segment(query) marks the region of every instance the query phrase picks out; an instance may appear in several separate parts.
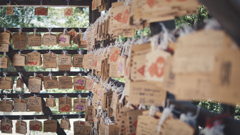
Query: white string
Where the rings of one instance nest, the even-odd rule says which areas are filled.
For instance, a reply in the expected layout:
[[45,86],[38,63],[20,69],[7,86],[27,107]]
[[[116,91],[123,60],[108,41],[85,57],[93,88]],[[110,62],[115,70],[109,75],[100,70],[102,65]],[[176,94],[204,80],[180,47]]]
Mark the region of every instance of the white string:
[[3,72],[4,80],[5,82],[6,78],[7,72]]
[[78,76],[82,77],[81,73],[79,73]]
[[64,74],[64,76],[67,76],[68,75],[66,71]]
[[49,94],[49,98],[54,98],[54,96],[50,95]]
[[36,74],[38,73],[34,72],[34,78],[38,75]]
[[22,32],[22,28],[19,28],[19,34],[20,36]]
[[21,115],[20,115],[19,120],[20,120],[20,124],[21,126],[22,119],[23,119]]
[[81,103],[81,98],[82,98],[81,94],[78,95],[79,99],[79,103]]
[[65,105],[66,103],[66,98],[68,97],[66,93],[65,92],[64,98],[65,96]]
[[169,116],[173,116],[172,111],[174,107],[174,105],[169,105],[171,106],[164,109],[160,119],[159,121],[158,128],[158,132],[156,133],[160,134],[161,131],[161,127],[164,122]]
[[83,34],[82,33],[82,31],[79,27],[79,35]]
[[36,122],[36,115],[34,118],[35,124]]
[[21,55],[21,51],[23,50],[19,50],[18,53],[20,55]]
[[49,115],[48,119],[51,120],[53,118]]
[[34,28],[34,36],[36,36],[36,30],[38,29]]
[[50,71],[48,76],[50,77],[51,81],[52,79],[52,73]]
[[49,34],[50,36],[51,30],[52,28],[48,28]]
[[5,122],[6,124],[6,121],[8,118],[4,116]]
[[180,116],[180,120],[184,121],[190,125],[194,127],[196,127],[196,120],[198,116],[200,111],[200,107],[198,106],[196,115],[194,116],[192,116],[192,113],[183,114],[183,112]]
[[64,36],[66,32],[68,32],[66,27],[65,29],[64,27],[63,33],[64,32],[63,34]]
[[19,78],[22,79],[22,75],[23,77],[22,73],[18,72]]
[[62,52],[65,56],[68,52],[66,50],[63,50]]
[[6,104],[7,95],[4,95],[4,101],[5,99],[4,103]]
[[80,48],[78,51],[79,56],[80,55],[82,55],[82,50]]
[[18,94],[19,100],[19,104],[21,102],[21,98],[22,98],[21,94]]
[[150,107],[149,118],[151,116],[155,116],[155,112],[160,110],[158,109],[159,108],[153,105]]
[[6,28],[4,28],[4,32],[6,32]]
[[63,115],[62,119],[63,117],[64,121],[66,117],[68,117]]
[[6,57],[6,52],[4,52],[4,57]]

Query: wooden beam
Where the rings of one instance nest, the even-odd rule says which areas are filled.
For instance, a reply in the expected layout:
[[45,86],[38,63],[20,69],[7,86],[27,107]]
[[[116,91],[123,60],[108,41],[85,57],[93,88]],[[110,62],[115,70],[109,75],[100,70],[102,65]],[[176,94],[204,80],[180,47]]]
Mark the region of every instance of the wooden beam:
[[[88,73],[80,71],[78,72],[63,71],[54,71],[52,72],[51,72],[53,76],[63,76],[65,72],[66,74],[67,72],[68,76],[78,76],[79,72],[82,76],[87,76]],[[24,75],[22,76],[28,77],[26,76],[30,77],[28,76],[33,76],[33,75],[35,72],[26,72],[18,71],[20,72]],[[7,76],[18,76],[18,72],[7,72]],[[36,72],[38,74],[43,74],[43,76],[48,76],[49,74],[49,72]],[[3,76],[3,72],[0,72],[0,76]]]
[[[42,54],[49,53],[47,52],[52,51],[54,53],[58,54],[62,54],[62,51],[64,50],[38,50],[36,51]],[[78,50],[66,50],[68,54],[78,54]],[[22,49],[21,54],[27,54],[34,51],[35,50],[23,50]],[[9,51],[8,54],[16,54],[20,51],[18,50],[11,50],[13,51]],[[83,52],[83,54],[87,54],[87,50],[82,50]],[[3,54],[3,52],[0,52],[0,54]]]
[[[36,0],[13,0],[15,1],[11,3],[11,6],[41,6],[40,4],[41,3]],[[65,7],[69,5],[67,4],[66,0],[43,0],[42,6],[48,6],[54,7],[55,6],[65,6]],[[91,0],[70,0],[69,6],[74,7],[88,7],[90,4]],[[0,2],[0,6],[7,6],[7,0],[1,0]]]
[[[20,116],[24,119],[22,120],[33,120],[35,116],[37,120],[38,119],[48,119],[48,116],[44,115],[6,115],[2,116],[0,116],[0,119],[2,119],[5,117],[4,116],[7,117],[9,119],[14,120],[18,120]],[[67,114],[49,115],[53,118],[51,119],[62,119],[64,115],[65,116],[67,117],[65,118],[79,118],[80,115],[80,118],[84,118],[85,116],[85,114],[81,113],[79,114]]]
[[[63,32],[64,28],[53,28],[52,27],[51,32]],[[37,29],[36,32],[49,32],[48,29],[49,28],[35,28]],[[34,28],[22,28],[22,32],[34,32]],[[19,28],[8,28],[7,29],[11,31],[9,32],[19,32]],[[79,28],[68,28],[67,29],[69,32],[71,29],[75,29],[76,32],[79,32]],[[82,31],[83,32],[87,31],[86,30],[86,28],[80,28]],[[3,32],[4,30],[4,28],[0,28],[0,32]]]
[[[79,94],[81,94],[82,97],[86,97],[90,96],[90,93],[34,93],[39,97],[46,98],[50,97],[48,96],[51,95],[55,97],[53,98],[57,98],[62,97],[66,94],[68,97],[78,97]],[[9,94],[7,93],[3,93],[5,94],[0,94],[0,98],[4,98],[4,95],[7,95],[8,98],[20,98],[18,97],[19,93],[13,93]],[[22,98],[27,98],[35,95],[32,93],[23,93],[22,96]],[[45,107],[45,104],[44,105]]]

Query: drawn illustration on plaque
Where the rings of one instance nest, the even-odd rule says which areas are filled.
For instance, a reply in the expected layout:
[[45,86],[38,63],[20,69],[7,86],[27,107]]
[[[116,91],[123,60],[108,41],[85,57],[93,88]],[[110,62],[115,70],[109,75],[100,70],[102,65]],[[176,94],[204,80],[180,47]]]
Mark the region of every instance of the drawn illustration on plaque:
[[84,110],[84,107],[81,105],[77,105],[76,109],[83,110]]
[[79,84],[83,85],[84,84],[84,80],[79,79],[77,82]]
[[47,9],[43,8],[39,10],[35,13],[38,15],[45,15],[47,13]]
[[158,77],[162,77],[164,72],[164,65],[165,61],[164,58],[160,57],[159,57],[156,62],[157,63],[152,63],[152,64],[149,68],[148,70],[151,76],[152,77],[156,75]]
[[125,11],[124,15],[122,19],[124,19],[121,21],[125,24],[127,24],[129,16],[129,10],[128,9],[126,10]]
[[66,43],[64,42],[66,42],[66,38],[62,37],[61,37],[59,41]]
[[123,68],[122,62],[120,62],[118,68],[121,73],[123,71],[122,67]]
[[94,66],[96,69],[97,65],[97,61],[95,61]]
[[65,106],[61,108],[61,111],[69,111],[70,110],[70,106],[69,105],[65,105]]
[[67,9],[67,11],[65,13],[66,16],[71,16],[72,14],[72,10],[71,9]]
[[116,50],[111,56],[111,60],[112,62],[116,62],[118,58],[118,50]]
[[220,70],[221,74],[220,77],[221,75],[221,84],[224,86],[225,85],[229,86],[230,84],[230,77],[232,64],[230,63],[232,62],[226,61],[222,63],[221,68],[221,72]]
[[30,128],[33,130],[39,130],[40,129],[40,125],[38,124],[36,124]]
[[151,9],[155,4],[155,0],[147,0],[146,2],[149,6]]
[[10,125],[6,124],[5,126],[2,126],[2,130],[10,130]]
[[140,74],[144,76],[145,66],[146,65],[143,66],[137,70]]
[[121,19],[122,13],[119,13],[113,18],[119,22],[121,22]]

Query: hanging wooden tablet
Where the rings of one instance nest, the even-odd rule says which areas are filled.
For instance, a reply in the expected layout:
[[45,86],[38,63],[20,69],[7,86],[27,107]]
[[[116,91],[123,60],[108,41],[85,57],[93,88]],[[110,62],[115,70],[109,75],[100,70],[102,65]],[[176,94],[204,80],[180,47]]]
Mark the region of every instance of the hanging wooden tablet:
[[63,47],[70,46],[71,46],[71,34],[67,33],[63,34],[65,33],[62,33],[58,35],[58,45]]
[[16,88],[24,88],[24,83],[22,79],[20,78],[18,78],[17,81]]
[[12,112],[13,108],[13,106],[12,101],[7,100],[3,100],[1,101],[0,102],[0,111],[5,112]]
[[72,108],[71,105],[72,107],[72,102],[70,97],[60,97],[59,100],[59,112],[72,112]]
[[89,122],[89,123],[93,123],[93,117],[94,119],[93,112],[93,108],[95,107],[91,106],[88,106],[86,110],[85,116],[85,120]]
[[4,133],[12,133],[12,129],[13,125],[12,124],[12,120],[5,118],[3,119],[1,119],[1,132]]
[[129,102],[132,104],[137,104],[150,105],[161,106],[163,101],[167,100],[166,99],[166,92],[158,83],[148,82],[131,82],[130,85]]
[[8,68],[10,63],[9,62],[9,58],[5,56],[4,56],[0,58],[0,68]]
[[[225,48],[230,48],[233,43],[231,39],[224,31],[220,30],[208,30],[210,31],[201,30],[188,35],[179,37],[176,44],[176,50],[175,57],[173,65],[173,72],[178,73],[210,73],[213,71],[214,59],[216,53]],[[201,37],[201,39],[198,38]]]
[[27,34],[23,32],[22,31],[19,35],[19,32],[15,32],[12,36],[13,41],[14,49],[26,49],[27,47]]
[[64,76],[63,77],[59,77],[59,89],[72,89],[72,77]]
[[52,98],[47,98],[46,101],[46,106],[49,107],[55,107],[56,105],[55,99],[51,97]]
[[0,89],[12,89],[13,85],[13,83],[12,78],[8,77],[1,77],[0,80]]
[[75,54],[74,53],[73,60],[73,67],[83,67],[83,63],[82,65],[83,61],[83,55]]
[[152,81],[163,82],[164,78],[164,70],[165,64],[168,59],[171,55],[170,53],[160,50],[156,50],[156,51],[149,53],[146,55],[146,66],[145,79],[148,80]]
[[86,48],[87,47],[87,43],[86,40],[83,40],[83,34],[80,34],[80,35],[81,48]]
[[19,100],[19,98],[18,100],[14,100],[14,112],[27,112],[27,101],[25,100],[24,99],[22,103],[22,99],[20,103]]
[[42,61],[41,54],[38,52],[30,52],[32,53],[28,53],[27,56],[27,62],[28,64],[26,65],[31,66],[41,66],[42,65]]
[[28,107],[29,111],[41,112],[42,110],[42,102],[41,97],[34,96],[32,97],[28,97]]
[[216,101],[220,101],[220,102],[229,104],[234,105],[240,102],[238,96],[240,92],[239,92],[238,88],[240,87],[239,82],[238,83],[240,73],[238,69],[239,69],[240,65],[239,61],[240,55],[240,51],[239,53],[238,49],[234,49],[230,48],[232,49],[224,49],[218,53],[216,54],[215,59],[214,67],[212,77],[212,89],[210,93],[212,99]]
[[35,121],[30,121],[29,128],[30,126],[30,130],[35,131],[42,131],[42,123],[43,122],[39,121],[33,120]]
[[118,135],[119,133],[119,128],[117,126],[113,125],[109,125],[105,127],[105,135]]
[[[165,135],[193,135],[194,133],[194,128],[193,128],[189,125],[183,121],[182,121],[178,119],[172,118],[174,117],[169,117],[168,120],[167,118],[163,124],[163,127],[165,128],[161,128],[160,134]],[[182,126],[179,126],[180,125]]]
[[19,120],[18,120],[16,124],[16,133],[22,134],[26,134],[27,132],[27,123],[25,121]]
[[48,8],[41,7],[37,7],[36,9],[35,7],[35,15],[48,16]]
[[54,34],[44,34],[43,38],[42,39],[42,44],[46,46],[52,45],[56,45],[57,43],[57,36]]
[[87,109],[86,104],[86,99],[81,99],[79,102],[79,99],[74,99],[74,112],[82,112],[86,111],[86,107]]
[[58,58],[58,63],[59,71],[70,71],[71,66],[72,62],[72,59],[70,54],[65,54],[67,55],[59,55]]
[[85,123],[81,121],[75,121],[74,124],[74,135],[84,135],[85,129]]
[[71,8],[65,8],[64,11],[64,15],[65,17],[72,16],[73,9]]
[[39,93],[40,92],[42,83],[41,78],[37,77],[30,77],[28,81],[28,86],[29,92],[34,93]]
[[36,35],[32,34],[30,35],[28,35],[28,45],[31,46],[41,46],[42,42],[41,38],[41,34],[34,34]]
[[58,82],[57,77],[53,77],[52,75],[51,79],[48,75],[48,77],[44,77],[44,88],[47,89],[53,89],[58,88]]
[[127,129],[127,134],[136,134],[137,122],[138,117],[140,114],[141,116],[143,111],[141,110],[137,110],[135,111],[127,112],[127,122],[126,120],[127,124],[128,131]]
[[48,120],[44,121],[44,132],[57,132],[57,121],[55,120]]
[[47,53],[43,54],[43,68],[56,68],[57,66],[57,58],[56,60],[57,56],[56,54],[51,52],[52,53]]
[[80,34],[77,34],[73,39],[73,43],[79,46],[77,47],[79,48],[84,48],[86,47],[81,47],[80,36]]
[[13,11],[14,13],[13,9],[15,8],[11,7],[7,7],[6,10],[6,15],[13,15]]
[[86,78],[84,77],[76,76],[78,77],[74,77],[74,90],[85,90],[86,80]]
[[71,35],[71,39],[74,39],[77,35],[77,31],[76,33],[75,29],[71,29],[68,33]]
[[13,65],[16,66],[26,66],[26,55],[24,54],[15,54],[13,57]]
[[10,34],[11,36],[10,32],[3,32],[1,33],[0,34],[0,42],[1,46],[3,44],[8,44],[9,46],[10,42],[10,38],[11,40]]
[[117,63],[118,61],[119,56],[121,52],[121,49],[118,47],[115,47],[111,48],[111,49],[109,57],[109,64]]
[[61,122],[60,126],[61,128],[66,130],[70,130],[70,123],[69,119],[65,118],[60,120],[62,121]]
[[1,43],[0,44],[0,52],[9,52],[9,44]]

